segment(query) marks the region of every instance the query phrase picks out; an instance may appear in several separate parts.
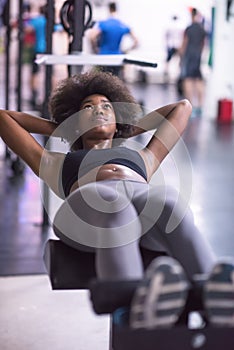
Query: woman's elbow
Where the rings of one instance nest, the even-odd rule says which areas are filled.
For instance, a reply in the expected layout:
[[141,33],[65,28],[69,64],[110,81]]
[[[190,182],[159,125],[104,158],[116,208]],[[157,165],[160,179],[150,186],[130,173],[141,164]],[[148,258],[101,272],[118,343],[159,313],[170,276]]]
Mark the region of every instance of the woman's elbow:
[[180,101],[180,102],[186,110],[191,113],[192,111],[192,106],[191,102],[187,99],[184,99]]
[[192,112],[192,105],[188,99],[184,99],[180,101],[179,102],[179,103],[183,112],[183,114],[186,118],[190,119],[189,118]]

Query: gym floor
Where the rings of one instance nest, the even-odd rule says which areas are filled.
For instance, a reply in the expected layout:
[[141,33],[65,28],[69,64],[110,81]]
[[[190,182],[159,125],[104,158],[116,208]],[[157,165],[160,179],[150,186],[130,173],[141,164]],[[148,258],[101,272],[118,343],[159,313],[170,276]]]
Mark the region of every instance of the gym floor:
[[[23,349],[38,350],[43,348],[66,349],[96,349],[108,349],[108,326],[109,318],[94,315],[89,303],[87,291],[74,291],[52,292],[50,287],[43,260],[44,245],[48,238],[54,236],[51,227],[43,225],[43,210],[41,202],[41,184],[29,168],[25,167],[22,176],[16,176],[11,168],[11,162],[5,159],[5,146],[0,142],[0,301],[1,307],[0,326],[0,341],[2,350]],[[183,137],[183,141],[174,151],[172,158],[165,161],[163,165],[163,175],[165,179],[185,192],[194,213],[195,221],[198,227],[210,242],[217,256],[234,256],[234,224],[233,220],[234,206],[234,124],[218,124],[215,117],[209,120],[204,112],[203,118],[192,118]],[[129,85],[136,98],[148,108],[152,109],[164,104],[174,101],[179,98],[174,85],[152,84],[147,85],[137,83]],[[2,96],[4,88],[1,81],[0,91]]]

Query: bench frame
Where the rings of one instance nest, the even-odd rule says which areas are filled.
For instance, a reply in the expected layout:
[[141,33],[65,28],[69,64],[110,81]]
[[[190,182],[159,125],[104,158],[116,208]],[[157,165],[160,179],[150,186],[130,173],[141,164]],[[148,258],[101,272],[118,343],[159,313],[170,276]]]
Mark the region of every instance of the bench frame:
[[[126,326],[115,324],[114,319],[111,314],[112,320],[110,330],[110,345],[109,350],[128,350],[132,349],[137,350],[172,350],[176,349],[185,350],[192,350],[196,349],[205,350],[234,350],[234,329],[231,327],[220,327],[215,328],[210,326],[200,329],[189,329],[184,325],[178,325],[169,329],[147,330],[134,330]],[[45,247],[44,260],[51,283],[52,289],[89,289],[89,282],[96,277],[95,268],[95,254],[88,252],[78,251],[59,240],[49,239]],[[147,255],[148,261],[143,251],[143,257],[144,265],[147,266],[154,256]]]

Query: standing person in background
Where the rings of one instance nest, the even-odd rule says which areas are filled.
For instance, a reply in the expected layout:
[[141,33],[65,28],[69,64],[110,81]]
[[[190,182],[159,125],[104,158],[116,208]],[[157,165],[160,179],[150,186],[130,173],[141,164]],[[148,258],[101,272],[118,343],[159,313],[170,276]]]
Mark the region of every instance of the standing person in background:
[[203,27],[201,23],[201,17],[199,12],[194,7],[191,12],[192,19],[192,23],[185,30],[181,48],[180,47],[181,63],[181,77],[183,81],[183,91],[184,97],[188,99],[192,104],[194,106],[193,113],[194,116],[202,116],[202,110],[204,94],[204,82],[200,68],[201,64],[201,58],[205,42],[206,32]]
[[[23,63],[28,64],[28,63],[31,64],[32,60],[33,58],[34,60],[35,40],[35,31],[33,30],[28,31],[26,30],[24,34],[23,43]],[[26,27],[28,26],[31,19],[31,7],[30,3],[26,2],[23,5],[23,19],[24,27],[28,28]]]
[[[138,40],[133,32],[130,27],[117,18],[117,6],[115,2],[108,3],[109,14],[108,19],[104,20],[97,23],[90,32],[90,38],[92,46],[94,52],[101,55],[107,54],[112,55],[119,54],[123,54],[128,52],[134,49],[138,46]],[[125,35],[130,35],[132,42],[132,46],[123,52],[121,49],[121,44],[122,40]],[[112,65],[101,68],[105,71],[109,71],[118,76],[122,70],[122,66],[110,66]]]
[[6,25],[6,14],[5,16],[6,10],[6,0],[0,0],[0,28],[5,25]]
[[167,83],[169,82],[169,65],[173,57],[179,56],[178,55],[178,49],[180,48],[182,39],[183,37],[183,30],[178,16],[174,15],[173,15],[167,29],[165,34],[166,44],[166,58],[164,76],[164,82]]
[[46,5],[42,6],[40,6],[38,15],[32,17],[25,28],[25,33],[35,32],[35,40],[34,53],[32,59],[32,72],[30,84],[31,90],[31,107],[33,108],[37,108],[38,104],[38,79],[39,67],[35,62],[36,56],[37,54],[41,54],[46,52]]

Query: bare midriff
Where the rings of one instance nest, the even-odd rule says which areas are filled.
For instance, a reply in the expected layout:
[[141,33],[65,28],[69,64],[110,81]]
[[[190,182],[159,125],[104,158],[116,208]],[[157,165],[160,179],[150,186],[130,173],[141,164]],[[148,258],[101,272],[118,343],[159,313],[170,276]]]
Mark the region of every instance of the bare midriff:
[[146,183],[147,181],[140,175],[133,170],[125,166],[117,164],[106,164],[101,166],[93,169],[89,172],[83,176],[73,184],[71,188],[70,193],[72,192],[79,187],[84,185],[88,183],[107,180],[125,180],[136,181]]

